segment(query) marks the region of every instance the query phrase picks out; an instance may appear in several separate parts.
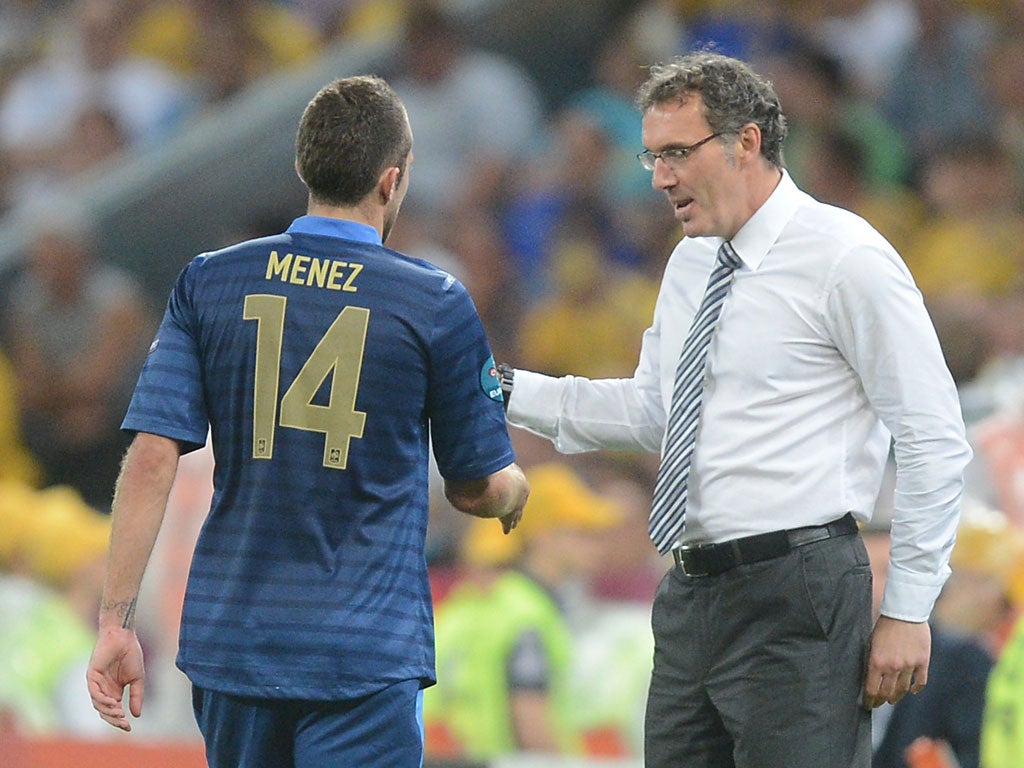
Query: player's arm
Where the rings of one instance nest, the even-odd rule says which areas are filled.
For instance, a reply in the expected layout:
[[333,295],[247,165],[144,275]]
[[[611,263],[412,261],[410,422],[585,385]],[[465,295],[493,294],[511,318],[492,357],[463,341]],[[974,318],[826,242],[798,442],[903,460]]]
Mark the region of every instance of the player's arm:
[[168,498],[178,465],[179,449],[177,442],[157,435],[138,433],[127,452],[117,483],[112,510],[112,526],[106,578],[100,608],[98,638],[86,676],[93,705],[103,720],[125,731],[131,730],[122,702],[125,687],[130,686],[129,703],[131,713],[137,717],[141,714],[145,677],[142,651],[135,633],[135,610],[143,575],[163,519]]
[[525,475],[517,464],[513,463],[484,478],[473,480],[453,480],[445,479],[444,488],[446,497],[455,508],[467,514],[483,518],[500,518],[505,534],[515,528],[519,521],[529,493],[529,485]]

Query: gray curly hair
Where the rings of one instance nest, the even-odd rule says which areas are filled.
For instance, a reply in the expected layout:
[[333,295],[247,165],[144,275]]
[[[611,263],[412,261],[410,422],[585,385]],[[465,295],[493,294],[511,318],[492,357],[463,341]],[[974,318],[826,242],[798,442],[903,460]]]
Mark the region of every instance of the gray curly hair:
[[772,83],[757,74],[744,62],[718,53],[702,50],[676,57],[669,62],[652,66],[647,80],[638,91],[635,104],[645,113],[653,106],[670,101],[684,100],[693,94],[699,94],[703,100],[705,118],[714,133],[736,136],[747,123],[757,124],[762,136],[761,155],[776,167],[783,167],[782,146],[787,133],[787,123]]

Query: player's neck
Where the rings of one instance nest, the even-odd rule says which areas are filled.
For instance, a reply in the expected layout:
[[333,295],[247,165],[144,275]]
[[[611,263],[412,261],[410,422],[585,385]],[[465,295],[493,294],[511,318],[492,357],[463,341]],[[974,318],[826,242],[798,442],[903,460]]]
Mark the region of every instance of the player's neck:
[[371,206],[365,203],[358,204],[354,206],[335,206],[310,200],[307,209],[307,215],[317,216],[366,224],[376,229],[378,233],[382,233],[383,228],[384,208],[377,206]]

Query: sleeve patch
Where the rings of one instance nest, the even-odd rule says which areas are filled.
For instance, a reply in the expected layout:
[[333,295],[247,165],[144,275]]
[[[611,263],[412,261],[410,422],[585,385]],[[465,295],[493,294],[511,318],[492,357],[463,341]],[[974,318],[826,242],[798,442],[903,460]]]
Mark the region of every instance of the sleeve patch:
[[498,374],[493,356],[489,356],[485,362],[480,372],[480,386],[484,393],[491,399],[497,402],[503,402],[503,397]]

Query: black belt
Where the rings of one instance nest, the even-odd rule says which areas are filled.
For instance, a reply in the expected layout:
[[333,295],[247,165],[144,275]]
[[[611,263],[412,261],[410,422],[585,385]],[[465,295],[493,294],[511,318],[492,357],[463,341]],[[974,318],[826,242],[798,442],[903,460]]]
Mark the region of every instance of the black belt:
[[762,561],[782,556],[799,547],[834,537],[855,534],[858,530],[858,526],[851,513],[847,513],[844,517],[824,525],[804,527],[756,535],[718,543],[690,545],[685,545],[672,550],[676,565],[688,576],[709,576],[718,575],[740,565]]

